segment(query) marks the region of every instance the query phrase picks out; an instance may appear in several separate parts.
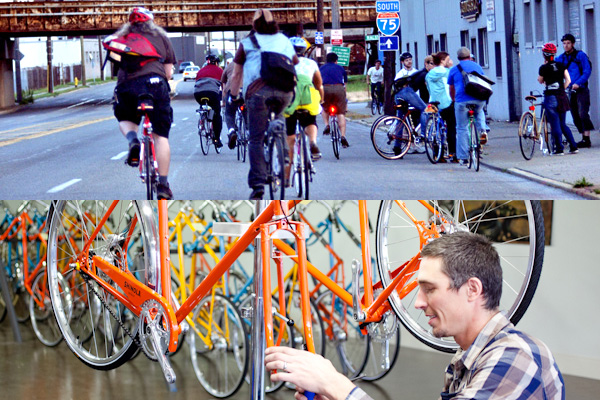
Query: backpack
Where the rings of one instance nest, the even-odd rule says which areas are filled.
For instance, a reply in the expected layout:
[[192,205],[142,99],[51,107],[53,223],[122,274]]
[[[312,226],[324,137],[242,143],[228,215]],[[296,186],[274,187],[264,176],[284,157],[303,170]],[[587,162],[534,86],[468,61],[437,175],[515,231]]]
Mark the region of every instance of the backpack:
[[103,47],[107,50],[107,54],[104,65],[108,61],[112,62],[127,73],[132,73],[138,71],[145,65],[154,61],[162,61],[163,59],[156,49],[148,39],[137,33],[130,33],[124,36],[118,37],[112,35],[107,37],[103,42]]
[[463,79],[465,93],[470,96],[476,99],[481,100],[488,100],[493,93],[491,85],[496,84],[488,78],[474,71],[469,73],[465,72],[461,65],[459,64],[456,66],[462,75]]
[[[312,108],[307,106],[314,104],[319,105],[320,101],[320,95],[313,85],[312,78],[306,75],[300,74],[297,77],[296,89],[294,98],[288,107],[285,109],[284,113],[287,117],[291,115],[300,107],[309,109],[310,115],[317,115],[319,110],[314,114]],[[314,91],[319,98],[317,99],[313,103]]]
[[[572,57],[570,57],[568,63],[567,62],[566,67],[567,71],[569,67],[575,61],[579,69],[581,76],[583,73],[583,67],[581,61],[577,60],[577,56],[580,51],[575,49],[573,53],[575,55]],[[587,54],[588,53],[584,53],[584,54],[587,58],[588,62],[590,66],[590,70],[594,70],[593,69],[592,63]]]
[[267,85],[285,92],[293,92],[297,80],[296,73],[292,60],[285,55],[277,52],[263,51],[258,43],[258,42],[253,32],[249,37],[253,44],[261,53],[261,60],[260,77],[264,80]]

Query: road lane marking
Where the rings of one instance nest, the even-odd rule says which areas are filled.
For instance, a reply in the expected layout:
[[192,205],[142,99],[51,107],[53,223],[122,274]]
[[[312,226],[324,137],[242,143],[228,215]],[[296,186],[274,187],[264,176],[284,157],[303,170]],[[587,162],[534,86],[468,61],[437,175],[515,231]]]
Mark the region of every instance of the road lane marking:
[[111,160],[118,160],[124,158],[128,153],[128,151],[124,151],[111,158]]
[[[4,141],[0,141],[0,147],[2,147],[17,143],[24,140],[33,139],[42,137],[56,133],[85,126],[114,119],[111,115],[110,117],[100,118],[95,120],[87,121],[66,126],[46,131],[28,134],[26,133],[22,136]],[[1,134],[5,132],[0,132]]]
[[76,104],[74,104],[68,107],[66,107],[66,109],[70,109],[87,103],[94,101],[94,99],[88,99],[86,100]]
[[186,121],[190,118],[188,117],[186,117],[182,119],[182,121]]
[[56,186],[47,191],[47,193],[56,193],[63,190],[68,187],[73,185],[81,181],[83,179],[78,178],[77,179],[73,179],[62,184]]

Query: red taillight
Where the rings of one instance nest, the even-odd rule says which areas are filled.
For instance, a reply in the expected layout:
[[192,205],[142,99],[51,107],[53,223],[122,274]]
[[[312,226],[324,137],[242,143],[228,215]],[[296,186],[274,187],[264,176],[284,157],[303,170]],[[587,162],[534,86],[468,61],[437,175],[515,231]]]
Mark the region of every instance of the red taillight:
[[469,116],[474,116],[475,113],[474,110],[469,110],[468,113]]
[[241,105],[240,108],[241,111],[244,111],[245,107],[245,105]]
[[530,107],[529,105],[529,110],[531,111],[535,111],[535,106],[531,105]]
[[337,108],[335,106],[331,106],[329,110],[331,115],[335,115],[337,112]]

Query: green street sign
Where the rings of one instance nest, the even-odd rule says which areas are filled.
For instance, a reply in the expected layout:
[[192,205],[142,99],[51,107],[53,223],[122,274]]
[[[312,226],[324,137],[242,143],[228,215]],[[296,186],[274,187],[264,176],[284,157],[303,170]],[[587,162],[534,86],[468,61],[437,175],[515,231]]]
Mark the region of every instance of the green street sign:
[[365,37],[365,41],[378,41],[379,39],[379,35],[375,34],[376,35],[366,35]]
[[350,54],[350,48],[347,47],[333,46],[332,49],[333,52],[338,55],[338,65],[342,66],[347,67],[349,66]]

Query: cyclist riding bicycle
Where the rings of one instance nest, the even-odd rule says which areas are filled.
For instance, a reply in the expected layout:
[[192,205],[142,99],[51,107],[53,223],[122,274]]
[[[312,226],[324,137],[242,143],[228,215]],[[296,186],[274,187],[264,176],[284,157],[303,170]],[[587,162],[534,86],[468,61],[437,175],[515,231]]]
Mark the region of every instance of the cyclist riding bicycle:
[[209,121],[212,119],[215,146],[218,148],[223,146],[220,137],[222,128],[221,105],[221,78],[223,74],[223,69],[217,66],[219,59],[216,55],[208,54],[206,57],[208,64],[199,70],[196,76],[196,81],[194,89],[194,96],[197,102],[201,104],[203,98],[208,98],[208,105],[212,108],[213,112],[209,114]]
[[[243,102],[243,98],[237,94],[239,97],[238,102],[231,102],[227,101],[230,95],[231,80],[233,75],[234,63],[230,62],[225,68],[221,77],[221,81],[223,88],[224,99],[223,100],[223,104],[225,108],[225,119],[228,129],[228,147],[233,150],[236,146],[238,134],[235,119],[237,109]],[[247,122],[246,114],[244,111],[244,118]]]
[[346,121],[345,116],[347,108],[346,88],[345,85],[348,80],[346,70],[337,64],[338,58],[337,54],[329,52],[326,56],[326,64],[320,67],[320,71],[322,76],[324,89],[324,104],[323,116],[326,126],[322,134],[326,135],[330,133],[329,118],[329,112],[331,105],[336,107],[338,120],[341,137],[341,143],[344,148],[350,147],[346,137]]
[[248,108],[249,148],[250,171],[248,177],[248,183],[252,191],[249,199],[262,199],[264,192],[264,186],[267,182],[267,166],[264,154],[264,142],[270,109],[267,105],[267,100],[274,99],[280,104],[280,109],[274,110],[282,132],[286,129],[283,112],[292,99],[293,92],[270,86],[261,78],[262,52],[277,53],[291,59],[294,65],[299,62],[293,47],[288,38],[279,31],[278,25],[270,11],[265,9],[260,9],[255,12],[253,19],[253,31],[247,37],[242,40],[234,58],[234,70],[231,85],[231,95],[229,101],[238,101],[243,74],[243,95]]
[[[289,168],[293,159],[293,150],[295,143],[295,134],[296,122],[299,121],[309,139],[311,156],[312,160],[315,161],[321,158],[321,153],[317,145],[317,132],[316,117],[321,111],[320,101],[324,96],[321,76],[318,65],[315,61],[303,56],[307,49],[308,45],[305,39],[298,37],[292,37],[290,40],[294,48],[299,59],[299,63],[295,65],[298,80],[295,99],[285,111],[287,130],[287,139],[290,157],[290,164],[286,168],[286,176],[289,176]],[[302,112],[297,112],[300,110],[306,110]]]
[[138,127],[141,121],[141,116],[138,112],[138,96],[149,93],[153,99],[153,110],[147,112],[152,123],[159,177],[157,192],[157,198],[171,199],[173,195],[168,182],[168,175],[170,164],[169,132],[173,118],[173,111],[170,104],[170,88],[168,82],[171,78],[176,57],[171,43],[165,31],[153,22],[153,14],[142,7],[134,7],[129,16],[129,22],[122,26],[116,33],[105,40],[105,47],[115,40],[133,50],[138,56],[122,55],[122,62],[118,63],[118,78],[114,96],[114,114],[118,121],[120,130],[129,142],[129,150],[126,164],[135,167],[139,165],[140,155],[140,142],[138,138]]
[[367,84],[370,84],[371,94],[371,98],[375,100],[375,94],[377,94],[377,98],[380,103],[384,102],[383,101],[383,93],[384,71],[381,66],[381,62],[378,58],[375,62],[375,66],[371,67],[367,72]]

